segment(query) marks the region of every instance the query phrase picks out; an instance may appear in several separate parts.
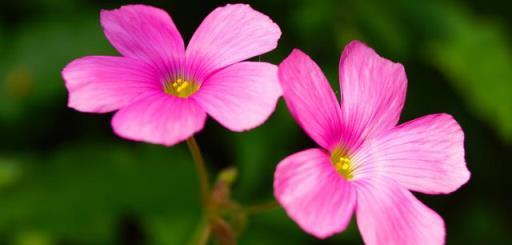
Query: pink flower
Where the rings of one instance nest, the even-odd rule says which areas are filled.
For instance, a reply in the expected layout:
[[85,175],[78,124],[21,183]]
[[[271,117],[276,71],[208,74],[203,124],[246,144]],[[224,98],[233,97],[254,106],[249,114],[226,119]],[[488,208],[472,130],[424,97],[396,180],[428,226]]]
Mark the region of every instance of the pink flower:
[[171,18],[164,10],[142,5],[128,5],[112,11],[101,10],[101,22],[106,36],[112,45],[121,53],[123,57],[97,56],[89,56],[75,60],[66,66],[62,73],[69,95],[69,106],[79,111],[102,113],[117,111],[113,117],[112,124],[115,133],[124,138],[170,146],[179,143],[202,129],[208,114],[228,129],[235,131],[247,130],[262,124],[274,110],[281,91],[277,77],[277,67],[269,63],[242,61],[274,49],[281,34],[279,27],[266,16],[243,4],[234,4],[216,9],[207,16],[193,35],[186,49],[182,38]]
[[280,162],[275,173],[274,188],[275,196],[291,218],[305,231],[319,238],[324,238],[345,230],[355,210],[359,229],[366,244],[440,244],[444,242],[445,230],[442,218],[415,198],[410,191],[432,194],[444,194],[452,192],[468,181],[470,174],[466,167],[464,156],[463,132],[457,122],[448,114],[432,114],[396,126],[405,100],[407,80],[403,66],[385,59],[360,42],[354,41],[345,48],[339,63],[342,97],[340,106],[327,80],[318,66],[307,55],[296,49],[280,64],[278,72],[285,100],[294,118],[305,131],[320,147],[302,151],[289,156]]

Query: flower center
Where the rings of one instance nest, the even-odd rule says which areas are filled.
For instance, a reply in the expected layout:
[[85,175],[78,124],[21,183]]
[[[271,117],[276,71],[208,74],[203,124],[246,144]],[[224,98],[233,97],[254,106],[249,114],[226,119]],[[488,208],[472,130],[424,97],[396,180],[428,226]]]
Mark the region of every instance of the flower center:
[[164,91],[167,94],[176,96],[181,98],[185,98],[190,96],[196,92],[199,88],[198,84],[192,81],[179,78],[173,81],[165,81],[163,85]]
[[337,172],[348,180],[351,180],[353,177],[351,162],[351,159],[347,156],[339,151],[336,151],[332,154],[331,159],[333,165],[337,171]]

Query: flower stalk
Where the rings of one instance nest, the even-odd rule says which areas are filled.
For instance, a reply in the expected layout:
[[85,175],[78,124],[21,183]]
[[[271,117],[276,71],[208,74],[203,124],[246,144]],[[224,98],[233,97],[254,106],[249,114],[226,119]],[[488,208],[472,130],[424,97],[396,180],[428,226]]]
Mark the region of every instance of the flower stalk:
[[262,213],[274,210],[280,208],[280,205],[274,200],[263,203],[257,204],[244,207],[243,210],[246,214],[250,215]]
[[199,146],[194,137],[190,137],[187,141],[187,144],[192,156],[198,175],[200,187],[203,212],[203,217],[190,244],[205,245],[211,238],[216,240],[219,244],[226,245],[236,244],[236,238],[245,228],[247,221],[247,215],[256,214],[272,210],[279,207],[278,202],[273,201],[246,207],[242,207],[235,201],[231,199],[231,187],[237,177],[237,168],[231,167],[223,170],[219,173],[213,186],[211,187],[206,165]]
[[194,137],[193,136],[187,139],[187,144],[192,156],[198,176],[199,180],[201,196],[202,207],[206,210],[208,203],[209,195],[210,191],[208,174],[204,160],[202,156],[201,151]]

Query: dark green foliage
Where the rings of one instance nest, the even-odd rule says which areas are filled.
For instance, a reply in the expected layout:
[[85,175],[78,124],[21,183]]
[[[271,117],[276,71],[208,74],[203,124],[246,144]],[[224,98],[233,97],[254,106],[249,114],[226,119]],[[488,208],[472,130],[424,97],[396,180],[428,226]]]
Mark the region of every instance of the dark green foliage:
[[[117,55],[103,36],[99,21],[99,9],[118,7],[126,1],[107,1],[7,0],[0,3],[0,244],[38,245],[61,244],[188,244],[201,222],[198,185],[191,158],[184,145],[171,148],[128,142],[113,135],[109,122],[110,115],[96,115],[79,113],[66,107],[66,92],[59,72],[70,60],[86,55]],[[409,80],[407,101],[401,121],[431,113],[446,112],[455,116],[465,130],[467,163],[472,175],[470,182],[455,193],[447,196],[418,196],[442,215],[447,223],[447,244],[511,244],[511,185],[509,181],[512,167],[510,159],[512,139],[512,17],[500,1],[408,1],[404,0],[374,1],[299,0],[295,1],[250,1],[253,7],[269,15],[281,26],[283,33],[279,48],[256,59],[278,63],[294,48],[300,48],[313,57],[323,69],[338,94],[337,71],[339,56],[345,44],[352,39],[360,39],[376,49],[382,55],[405,65]],[[211,120],[197,137],[203,149],[212,175],[233,164],[238,170],[238,178],[232,189],[232,196],[242,204],[253,204],[272,200],[272,182],[274,166],[285,156],[313,145],[291,118],[282,100],[274,114],[261,128],[241,134],[230,132]],[[239,240],[240,244],[361,244],[361,239],[354,219],[346,232],[323,241],[318,241],[302,232],[280,209],[266,213],[248,216],[245,231]],[[199,23],[215,7],[225,3],[219,1],[140,1],[167,9],[187,41]]]

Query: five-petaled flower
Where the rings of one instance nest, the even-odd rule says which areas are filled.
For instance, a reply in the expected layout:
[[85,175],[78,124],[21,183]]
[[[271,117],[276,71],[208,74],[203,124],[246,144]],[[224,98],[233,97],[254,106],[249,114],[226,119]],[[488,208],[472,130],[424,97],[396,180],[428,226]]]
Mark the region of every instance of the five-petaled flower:
[[112,45],[121,53],[123,57],[97,56],[90,56],[78,59],[68,64],[62,73],[69,95],[69,106],[79,111],[101,113],[117,111],[112,120],[113,130],[124,138],[171,146],[191,136],[203,128],[207,113],[225,127],[234,131],[241,131],[253,128],[263,123],[274,110],[281,91],[277,76],[277,66],[268,63],[242,61],[274,49],[281,34],[279,27],[268,17],[244,4],[235,4],[218,8],[208,15],[193,35],[186,49],[182,38],[171,18],[164,10],[142,5],[128,5],[116,10],[101,12],[101,22],[106,36]]
[[440,244],[444,242],[445,234],[444,222],[440,216],[416,199],[410,191],[415,191],[430,194],[449,193],[455,191],[471,178],[464,159],[463,132],[458,124],[449,114],[428,115],[396,126],[405,100],[407,80],[403,66],[380,57],[374,50],[355,40],[345,48],[339,63],[339,76],[342,95],[340,106],[328,82],[318,66],[307,55],[295,49],[280,65],[278,71],[284,98],[295,120],[320,147],[301,151],[282,160],[276,168],[274,183],[274,194],[287,213],[301,228],[319,238],[324,238],[345,230],[355,210],[357,222],[365,244]]

